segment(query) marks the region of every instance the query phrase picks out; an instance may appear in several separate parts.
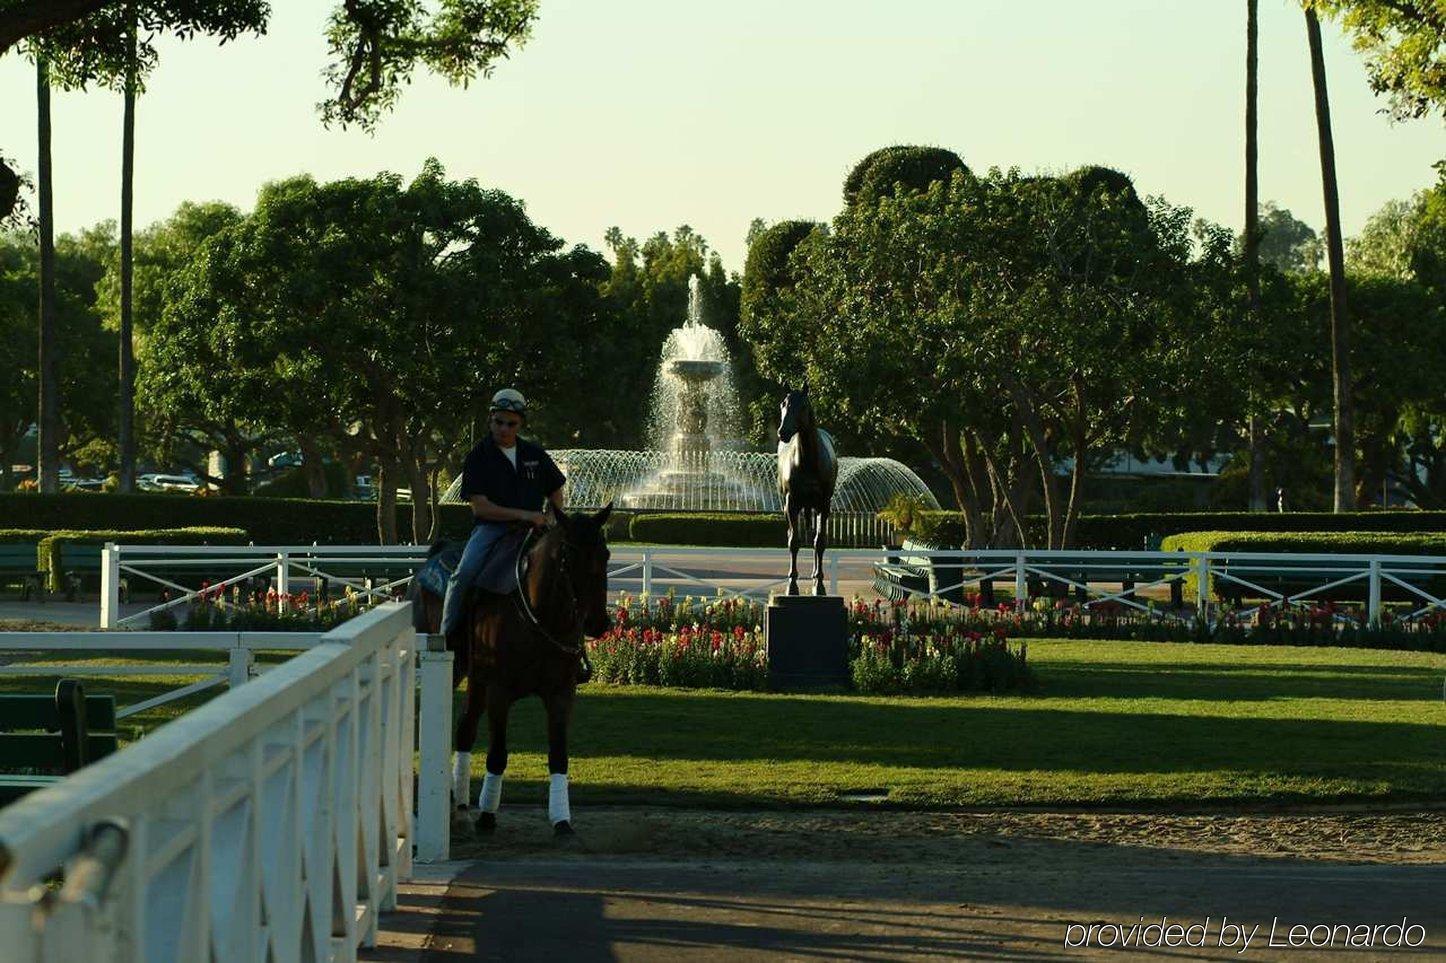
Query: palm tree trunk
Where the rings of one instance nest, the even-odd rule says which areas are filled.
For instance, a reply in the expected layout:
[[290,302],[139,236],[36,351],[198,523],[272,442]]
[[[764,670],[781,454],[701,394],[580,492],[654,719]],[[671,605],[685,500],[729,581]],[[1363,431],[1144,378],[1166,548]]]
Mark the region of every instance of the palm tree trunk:
[[[1258,331],[1260,304],[1259,249],[1258,143],[1258,0],[1247,0],[1246,124],[1245,139],[1245,211],[1243,251],[1248,297],[1247,310],[1248,331]],[[1261,431],[1256,408],[1258,401],[1251,390],[1248,402],[1249,507],[1251,511],[1265,511],[1265,483]]]
[[48,493],[57,493],[59,481],[59,401],[55,311],[56,307],[51,131],[50,88],[47,63],[43,55],[37,55],[38,187],[40,264],[38,314],[39,318],[39,347],[38,356],[39,408],[37,445],[39,490]]
[[129,54],[123,99],[123,130],[120,247],[119,409],[118,438],[119,469],[118,491],[125,492],[133,491],[135,471],[133,313],[133,208],[136,77],[136,30],[132,20],[129,39]]
[[1342,238],[1339,215],[1339,200],[1326,78],[1319,21],[1314,9],[1307,7],[1305,13],[1312,68],[1325,208],[1331,303],[1332,361],[1334,407],[1335,463],[1334,512],[1349,511],[1355,503],[1354,482],[1354,416],[1349,363],[1349,321],[1347,307]]

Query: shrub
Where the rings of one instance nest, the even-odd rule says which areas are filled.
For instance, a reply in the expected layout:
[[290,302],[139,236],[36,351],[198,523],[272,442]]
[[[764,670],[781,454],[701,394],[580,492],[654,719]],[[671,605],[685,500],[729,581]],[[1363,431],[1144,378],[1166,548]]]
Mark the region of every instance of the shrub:
[[108,542],[127,542],[135,544],[216,545],[245,545],[250,539],[247,532],[241,528],[197,527],[195,528],[118,531],[114,530],[54,531],[45,533],[37,545],[37,568],[45,574],[49,588],[53,591],[61,589],[61,578],[65,571],[64,554],[66,546],[88,545],[101,546]]
[[781,514],[710,514],[638,514],[632,518],[629,530],[632,541],[682,545],[722,545],[740,547],[778,547],[787,544],[787,523]]
[[[375,503],[334,500],[290,499],[226,496],[199,498],[171,493],[115,494],[32,494],[0,493],[0,526],[63,530],[162,529],[182,527],[243,527],[257,544],[274,545],[346,544],[377,544]],[[439,505],[439,532],[461,538],[471,529],[472,515],[468,505]],[[405,505],[398,508],[398,532],[410,532],[411,508]]]

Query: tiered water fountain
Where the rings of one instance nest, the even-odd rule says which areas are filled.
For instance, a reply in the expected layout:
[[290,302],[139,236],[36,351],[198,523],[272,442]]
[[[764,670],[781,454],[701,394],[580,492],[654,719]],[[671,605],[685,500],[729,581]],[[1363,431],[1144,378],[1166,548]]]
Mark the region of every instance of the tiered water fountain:
[[[739,408],[732,383],[730,356],[721,334],[703,323],[698,278],[690,278],[688,317],[664,342],[654,389],[651,433],[654,447],[645,451],[573,449],[552,451],[552,456],[567,477],[568,505],[592,509],[610,502],[630,510],[781,512],[775,453],[740,451],[738,424]],[[939,506],[926,485],[911,469],[891,458],[842,457],[833,505],[835,516],[872,516],[900,492],[916,496],[932,509]],[[445,492],[442,501],[458,501],[460,478]]]

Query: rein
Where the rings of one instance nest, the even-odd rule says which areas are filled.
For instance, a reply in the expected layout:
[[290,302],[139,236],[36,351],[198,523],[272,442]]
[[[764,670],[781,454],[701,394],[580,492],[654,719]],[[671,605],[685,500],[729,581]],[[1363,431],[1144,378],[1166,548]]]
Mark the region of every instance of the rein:
[[[554,646],[565,654],[581,658],[586,664],[586,657],[583,651],[584,646],[579,625],[579,642],[574,646],[570,646],[558,640],[542,623],[534,612],[528,600],[524,575],[524,560],[528,558],[531,546],[536,532],[535,528],[528,532],[519,552],[516,564],[517,589],[514,598],[514,603],[536,631]],[[566,575],[567,554],[563,552],[559,563],[561,575]],[[563,541],[564,548],[572,547],[564,534]],[[576,600],[574,596],[573,616],[576,617]]]

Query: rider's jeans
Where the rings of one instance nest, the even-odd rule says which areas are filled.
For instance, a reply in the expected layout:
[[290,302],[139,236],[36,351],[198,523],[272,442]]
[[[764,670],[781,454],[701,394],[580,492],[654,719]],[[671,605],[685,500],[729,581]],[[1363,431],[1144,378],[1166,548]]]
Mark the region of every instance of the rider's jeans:
[[507,533],[508,525],[504,522],[483,522],[475,525],[456,567],[449,579],[442,611],[441,630],[443,634],[451,634],[463,614],[468,589],[480,572],[493,545]]

